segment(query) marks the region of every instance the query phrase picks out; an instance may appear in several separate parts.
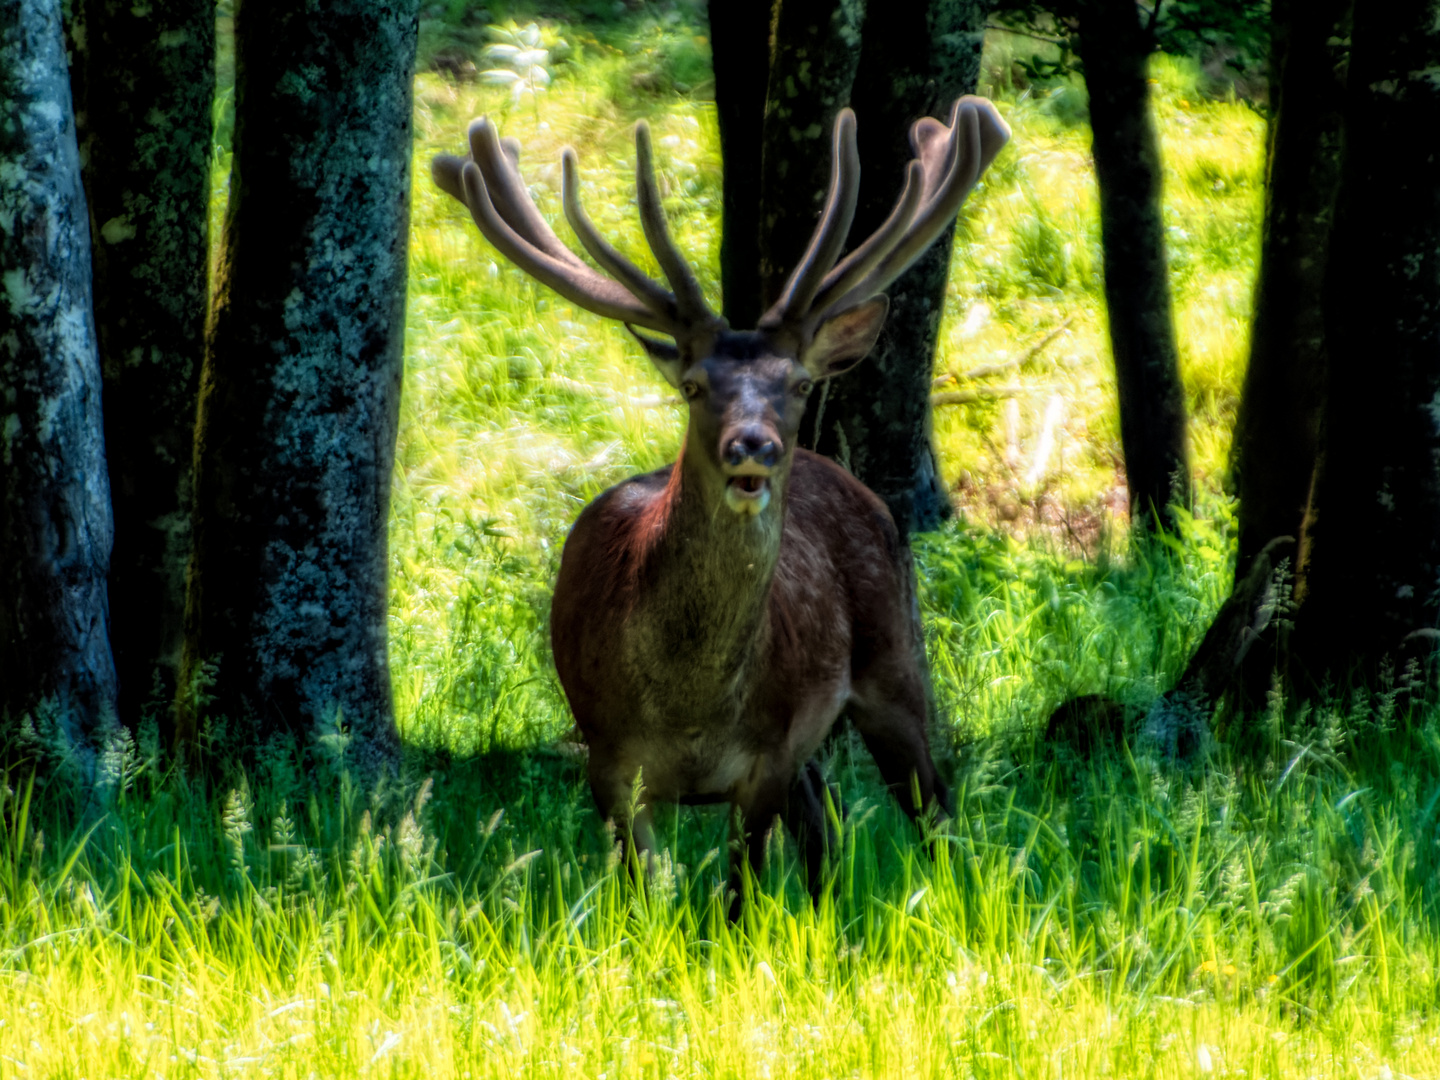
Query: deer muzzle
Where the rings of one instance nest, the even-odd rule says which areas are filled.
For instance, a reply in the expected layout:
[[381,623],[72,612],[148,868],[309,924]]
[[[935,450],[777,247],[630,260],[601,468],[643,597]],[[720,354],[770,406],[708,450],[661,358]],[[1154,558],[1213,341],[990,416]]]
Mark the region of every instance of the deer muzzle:
[[771,476],[779,456],[779,443],[763,433],[746,432],[729,440],[724,447],[723,462],[726,476],[725,503],[732,511],[743,516],[757,516],[767,508],[771,497]]

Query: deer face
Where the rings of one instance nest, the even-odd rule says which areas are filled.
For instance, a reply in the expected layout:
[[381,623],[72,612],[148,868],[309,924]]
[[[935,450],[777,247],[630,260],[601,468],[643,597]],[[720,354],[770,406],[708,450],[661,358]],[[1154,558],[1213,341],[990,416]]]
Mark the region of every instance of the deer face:
[[740,517],[755,517],[765,511],[788,471],[806,402],[814,383],[807,370],[795,360],[767,349],[759,335],[726,335],[713,354],[681,372],[680,388],[689,406],[686,458],[696,458],[708,480],[705,486],[722,492],[725,506]]
[[770,506],[773,494],[783,490],[807,401],[817,381],[846,371],[870,351],[882,326],[889,302],[882,296],[823,321],[808,344],[797,349],[784,335],[765,331],[715,333],[699,360],[689,361],[678,348],[635,334],[665,378],[682,392],[690,410],[685,459],[705,477],[705,485],[732,512],[746,519],[758,516]]

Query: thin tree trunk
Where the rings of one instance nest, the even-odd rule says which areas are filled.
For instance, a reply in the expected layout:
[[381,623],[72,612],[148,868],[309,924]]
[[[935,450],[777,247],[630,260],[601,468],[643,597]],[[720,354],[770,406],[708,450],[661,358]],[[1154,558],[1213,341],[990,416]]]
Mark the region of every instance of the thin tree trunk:
[[1156,519],[1170,524],[1169,503],[1189,504],[1191,493],[1184,392],[1178,369],[1161,204],[1161,174],[1159,145],[1151,113],[1147,81],[1147,61],[1152,49],[1152,36],[1131,0],[1086,0],[1080,6],[1080,51],[1089,98],[1093,154],[1098,183],[1105,271],[1105,293],[1117,379],[1122,440],[1133,524],[1143,528]]
[[722,234],[720,256],[724,314],[734,328],[753,328],[761,314],[760,247],[761,163],[773,0],[714,0],[708,6],[713,58],[718,125],[724,161]]
[[1316,517],[1306,595],[1296,622],[1296,652],[1312,675],[1374,674],[1383,657],[1433,656],[1440,588],[1440,194],[1440,162],[1432,133],[1440,130],[1440,31],[1434,0],[1397,0],[1387,5],[1355,4],[1341,179],[1326,284],[1325,328],[1330,361],[1322,443],[1323,468],[1316,485]]
[[1254,557],[1276,536],[1300,537],[1317,456],[1327,360],[1324,326],[1323,286],[1340,169],[1340,138],[1345,90],[1344,43],[1349,37],[1350,0],[1319,0],[1302,6],[1298,0],[1277,0],[1272,11],[1272,115],[1268,153],[1265,224],[1251,337],[1251,350],[1234,435],[1233,468],[1237,495],[1239,530],[1236,581],[1243,580]]
[[83,768],[91,758],[90,734],[114,716],[115,678],[107,629],[106,579],[112,536],[101,417],[101,381],[91,307],[90,247],[59,0],[0,0],[0,720],[9,735],[27,714],[40,724],[51,720]]
[[[915,265],[890,288],[891,311],[876,348],[865,362],[813,395],[801,436],[808,444],[842,462],[886,502],[902,535],[934,528],[952,511],[938,473],[931,437],[929,393],[951,254],[952,231],[947,230]],[[942,118],[955,98],[975,91],[987,4],[984,0],[898,0],[885,4],[871,0],[863,32],[863,50],[851,98],[857,115],[862,181],[852,243],[864,239],[886,218],[902,188],[904,164],[913,156],[907,140],[910,124],[923,115]]]
[[[415,0],[336,0],[315,11],[281,0],[245,0],[236,19],[236,117],[234,169],[216,304],[201,387],[197,447],[195,543],[188,598],[181,709],[182,735],[194,737],[202,711],[243,722],[255,743],[276,732],[314,740],[346,726],[362,774],[386,768],[397,750],[386,645],[387,519],[401,380],[406,280],[413,69],[417,28]],[[197,684],[209,681],[212,701],[205,707]]]
[[104,382],[106,438],[115,524],[115,544],[110,566],[109,593],[121,719],[133,726],[147,702],[173,700],[182,641],[186,570],[190,552],[190,513],[196,402],[206,319],[215,14],[212,0],[159,0],[138,6],[130,0],[88,0],[73,37],[77,52],[76,102],[94,244],[95,314]]
[[823,207],[831,164],[831,138],[835,115],[849,103],[860,55],[866,0],[779,0],[763,127],[759,243],[762,308],[768,308],[779,296],[787,277],[803,255]]

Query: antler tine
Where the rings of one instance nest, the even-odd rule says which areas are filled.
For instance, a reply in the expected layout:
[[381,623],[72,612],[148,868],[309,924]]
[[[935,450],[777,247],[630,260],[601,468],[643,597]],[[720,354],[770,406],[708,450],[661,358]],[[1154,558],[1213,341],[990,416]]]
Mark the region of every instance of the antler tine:
[[992,104],[983,98],[969,96],[959,99],[952,108],[948,126],[925,117],[912,126],[911,144],[924,168],[927,182],[926,198],[911,227],[870,276],[852,291],[858,300],[881,291],[901,275],[950,223],[986,168],[1009,139],[1009,129]]
[[637,161],[636,166],[637,200],[643,230],[652,251],[674,292],[680,319],[687,324],[701,326],[716,322],[717,318],[706,304],[697,279],[670,237],[654,174],[652,153],[648,125],[642,120],[636,124]]
[[521,235],[503,219],[492,202],[481,169],[471,160],[464,163],[460,173],[465,202],[482,234],[511,262],[576,305],[597,314],[674,335],[676,327],[673,321],[661,318],[644,306],[621,285],[597,273],[571,255],[575,262],[564,261],[548,253]]
[[585,213],[579,198],[578,160],[573,149],[566,147],[562,152],[562,200],[566,218],[587,252],[607,271],[657,315],[679,324],[676,297],[655,282],[603,238]]
[[519,145],[517,140],[505,140],[510,145],[502,147],[496,128],[487,118],[483,117],[471,123],[468,132],[472,156],[481,171],[490,199],[502,218],[524,239],[538,249],[568,265],[583,267],[584,263],[559,239],[538,211],[518,170]]
[[905,184],[899,199],[884,223],[874,233],[827,274],[809,310],[801,312],[801,318],[812,324],[816,323],[872,273],[901,241],[921,208],[925,188],[923,168],[920,162],[912,160],[907,167]]
[[833,268],[842,251],[854,217],[859,192],[860,164],[856,142],[856,124],[854,111],[847,107],[836,115],[832,141],[832,164],[829,189],[823,213],[804,256],[792,272],[778,300],[771,310],[783,321],[786,313],[793,311],[803,314],[809,309],[828,272]]
[[968,95],[955,102],[946,125],[926,116],[911,127],[910,141],[916,156],[907,167],[905,186],[894,209],[879,229],[825,274],[810,304],[772,307],[760,324],[765,327],[792,326],[804,336],[832,312],[849,308],[877,294],[901,275],[939,235],[957,212],[985,169],[1009,138],[1009,128],[989,101]]
[[[944,144],[944,166],[935,167],[935,158],[926,151],[933,151],[936,139],[930,139],[922,152],[921,160],[927,174],[943,176],[935,190],[927,190],[925,199],[910,228],[860,288],[872,293],[881,291],[902,274],[929,246],[951,221],[978,180],[980,173],[980,137],[977,111],[972,108],[956,108],[949,137]],[[917,142],[922,133],[917,131],[913,134]]]

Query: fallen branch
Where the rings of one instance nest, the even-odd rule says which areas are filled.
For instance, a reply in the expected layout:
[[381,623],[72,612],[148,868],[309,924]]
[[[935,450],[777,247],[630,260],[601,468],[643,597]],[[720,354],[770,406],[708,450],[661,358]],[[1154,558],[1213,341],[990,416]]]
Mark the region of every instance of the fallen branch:
[[1003,386],[989,386],[960,390],[931,393],[931,406],[941,406],[974,403],[982,400],[1015,397],[1045,391],[1047,387]]
[[1006,372],[1024,365],[1033,359],[1069,326],[1074,318],[1073,314],[1048,333],[1042,339],[1019,356],[996,364],[982,365],[962,373],[947,372],[935,378],[931,389],[937,389],[951,381],[967,381],[987,377]]

